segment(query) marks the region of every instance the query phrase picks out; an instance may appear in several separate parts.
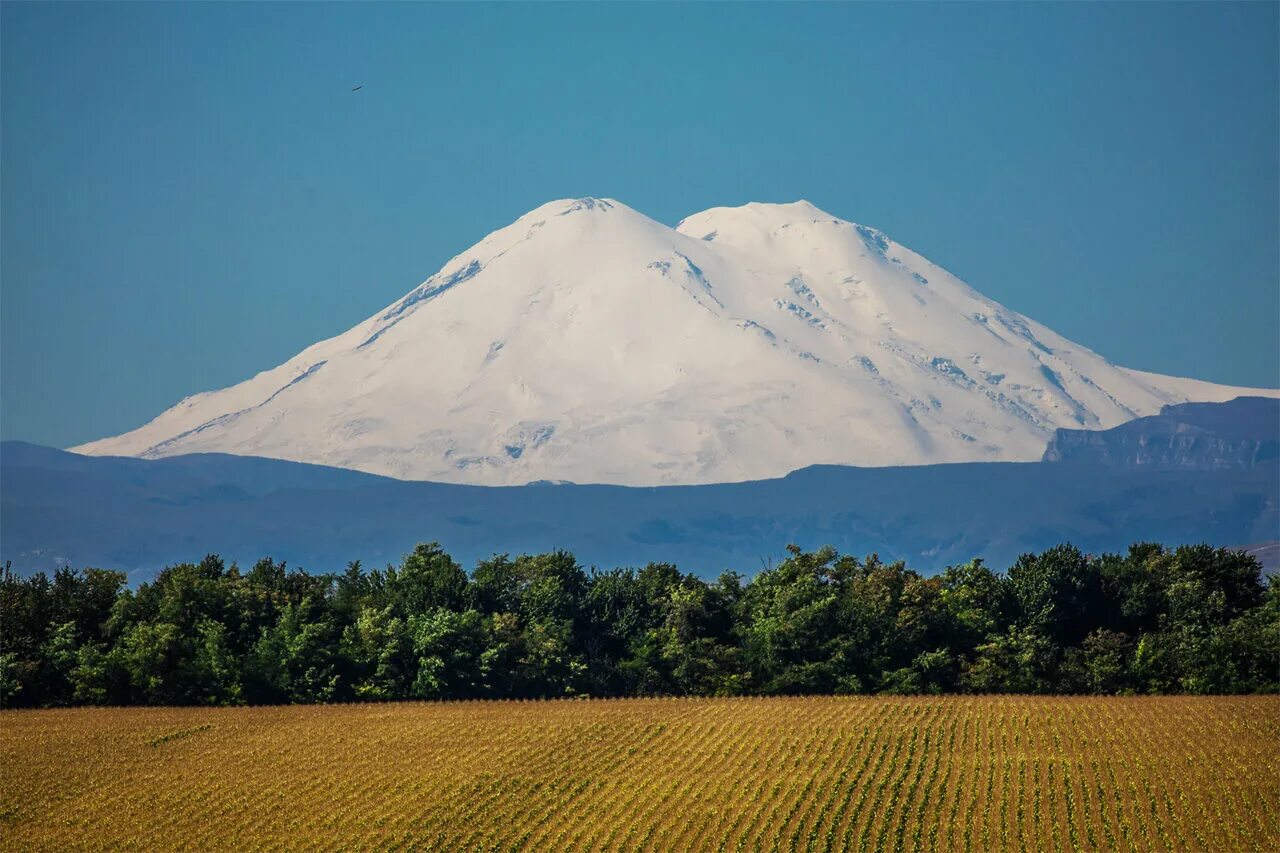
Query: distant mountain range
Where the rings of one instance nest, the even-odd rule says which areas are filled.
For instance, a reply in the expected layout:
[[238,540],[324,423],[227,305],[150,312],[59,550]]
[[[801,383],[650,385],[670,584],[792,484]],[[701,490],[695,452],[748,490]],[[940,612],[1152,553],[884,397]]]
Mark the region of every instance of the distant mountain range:
[[1280,404],[1269,398],[1238,398],[1229,405],[1192,403],[1165,407],[1157,417],[1140,418],[1110,430],[1098,431],[1059,429],[1044,454],[1044,461],[1086,462],[1119,469],[1184,470],[1245,470],[1261,465],[1280,466]]
[[484,238],[396,302],[343,333],[233,387],[189,397],[135,431],[74,448],[85,454],[154,458],[209,452],[288,459],[417,480],[497,485],[546,480],[641,485],[735,482],[777,477],[813,464],[894,466],[952,462],[1037,460],[1056,428],[1105,429],[1184,401],[1223,401],[1245,390],[1128,370],[991,299],[876,229],[845,221],[804,202],[718,208],[694,214],[671,229],[612,199],[581,198],[550,202]]
[[438,540],[466,565],[495,553],[572,549],[585,563],[608,567],[665,559],[707,576],[729,567],[750,575],[792,541],[808,548],[830,543],[845,552],[903,559],[923,571],[981,556],[1003,569],[1020,553],[1069,540],[1089,551],[1118,550],[1140,540],[1240,545],[1280,540],[1280,461],[1271,449],[1280,434],[1280,401],[1246,399],[1213,406],[1176,406],[1105,432],[1057,434],[1045,461],[867,468],[812,466],[773,480],[692,486],[539,485],[498,487],[403,481],[347,470],[252,457],[202,453],[154,460],[84,456],[17,442],[0,444],[0,556],[23,572],[65,565],[122,568],[140,580],[167,563],[198,558],[210,550],[245,563],[267,554],[313,570],[335,570],[353,558],[376,564],[397,559],[417,541]]

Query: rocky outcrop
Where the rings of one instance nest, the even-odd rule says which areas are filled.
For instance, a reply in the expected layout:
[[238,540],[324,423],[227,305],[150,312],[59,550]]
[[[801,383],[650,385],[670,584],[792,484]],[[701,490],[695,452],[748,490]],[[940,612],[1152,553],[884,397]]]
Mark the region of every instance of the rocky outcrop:
[[1258,397],[1241,397],[1224,403],[1192,403],[1164,406],[1159,415],[1139,418],[1112,429],[1099,431],[1058,429],[1047,447],[1043,461],[1095,465],[1128,470],[1244,470],[1263,465],[1280,466],[1280,400]]

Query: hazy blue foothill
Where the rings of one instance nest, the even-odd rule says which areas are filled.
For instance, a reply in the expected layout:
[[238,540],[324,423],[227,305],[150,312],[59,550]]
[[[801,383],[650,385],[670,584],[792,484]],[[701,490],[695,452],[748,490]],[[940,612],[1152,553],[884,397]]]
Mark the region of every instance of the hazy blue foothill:
[[1238,468],[1245,469],[1261,465],[1280,466],[1280,400],[1258,397],[1241,397],[1228,404],[1189,403],[1165,407],[1160,415],[1136,419],[1107,431],[1058,429],[1046,450],[1044,461],[1066,461],[1122,468],[1148,468],[1198,470]]
[[[489,487],[401,481],[352,471],[252,457],[202,454],[155,460],[86,457],[19,442],[0,444],[0,555],[22,573],[68,565],[121,569],[140,581],[164,566],[212,552],[247,564],[265,555],[316,571],[338,570],[350,559],[376,565],[398,560],[418,542],[437,540],[465,566],[492,555],[570,549],[584,564],[607,567],[669,561],[707,578],[729,568],[748,575],[783,557],[788,543],[905,560],[915,569],[930,572],[980,556],[999,569],[1021,554],[1069,541],[1089,553],[1123,549],[1135,541],[1233,546],[1275,541],[1280,526],[1280,462],[1273,451],[1280,425],[1280,401],[1243,398],[1230,403],[1177,406],[1108,431],[1084,433],[1087,443],[1066,453],[1066,462],[957,464],[892,468],[810,467],[775,481],[647,488],[568,484]],[[1077,431],[1062,430],[1051,446],[1065,447]]]

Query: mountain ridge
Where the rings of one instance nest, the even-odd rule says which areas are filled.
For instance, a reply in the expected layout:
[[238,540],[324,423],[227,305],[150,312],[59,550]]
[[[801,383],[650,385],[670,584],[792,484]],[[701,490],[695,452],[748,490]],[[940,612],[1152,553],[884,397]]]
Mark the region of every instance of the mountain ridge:
[[1046,448],[1042,461],[1097,465],[1124,469],[1193,470],[1248,469],[1261,465],[1280,466],[1280,400],[1260,397],[1241,397],[1221,404],[1189,403],[1164,406],[1158,414],[1133,420],[1108,431],[1091,432],[1082,430],[1058,429]]
[[225,389],[190,396],[135,431],[72,448],[81,453],[157,457],[196,452],[225,452],[331,465],[407,479],[493,484],[554,480],[642,485],[748,481],[778,476],[811,464],[884,465],[1038,459],[1055,427],[1105,428],[1189,399],[1220,400],[1251,390],[1126,370],[990,299],[879,231],[834,217],[806,202],[715,208],[686,217],[673,230],[610,198],[551,201],[491,233],[404,296],[338,336],[314,344],[283,364]]
[[3,441],[0,445],[3,493],[0,509],[0,560],[11,560],[22,574],[70,565],[120,569],[143,581],[164,566],[215,552],[246,565],[265,555],[313,570],[338,571],[353,558],[374,565],[397,561],[418,542],[437,540],[465,566],[498,553],[537,553],[564,548],[599,568],[669,561],[710,579],[726,568],[751,574],[767,561],[783,559],[788,542],[812,549],[829,543],[843,552],[904,560],[927,573],[980,556],[1004,569],[1020,554],[1068,541],[1092,553],[1123,550],[1133,542],[1236,544],[1269,540],[1277,526],[1277,467],[1214,471],[1118,470],[1092,465],[1032,462],[861,468],[817,464],[765,482],[638,487],[608,485],[492,486],[403,481],[357,471],[255,457],[202,453],[149,460],[126,457],[91,457]]

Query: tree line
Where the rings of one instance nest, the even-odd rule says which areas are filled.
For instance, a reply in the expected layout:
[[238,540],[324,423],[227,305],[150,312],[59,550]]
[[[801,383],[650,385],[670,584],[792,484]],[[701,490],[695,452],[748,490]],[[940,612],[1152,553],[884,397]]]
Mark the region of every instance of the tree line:
[[133,590],[120,572],[92,568],[20,577],[6,564],[0,577],[0,704],[6,707],[84,705],[218,705],[385,700],[591,696],[918,693],[1280,693],[1280,584],[1263,578],[1258,561],[1243,552],[1200,546],[1133,545],[1126,554],[1087,555],[1069,544],[1022,556],[1003,574],[976,560],[927,577],[899,563],[789,547],[786,558],[749,579],[730,571],[710,583],[664,562],[638,569],[586,570],[568,551],[481,560],[469,574],[437,544],[423,544],[397,564],[370,571],[355,562],[337,574],[308,574],[267,558],[245,571],[214,556],[170,567]]

